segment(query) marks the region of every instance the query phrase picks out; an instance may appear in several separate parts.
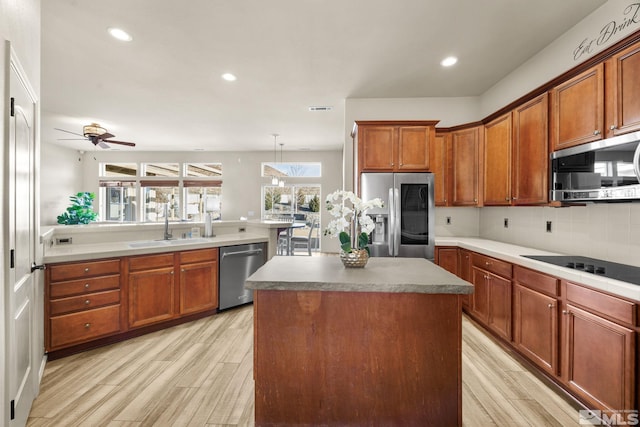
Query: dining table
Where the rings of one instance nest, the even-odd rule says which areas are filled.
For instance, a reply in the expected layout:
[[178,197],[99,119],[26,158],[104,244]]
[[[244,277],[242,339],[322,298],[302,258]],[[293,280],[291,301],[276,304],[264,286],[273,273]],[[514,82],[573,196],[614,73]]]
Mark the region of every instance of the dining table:
[[[298,228],[302,228],[306,226],[306,221],[292,221],[288,226],[284,227],[279,227],[278,232],[279,238],[282,237],[284,232],[285,246],[284,251],[286,256],[290,256],[293,255],[293,249],[291,245],[291,237],[292,239],[294,229]],[[278,246],[279,250],[280,253],[280,246]]]

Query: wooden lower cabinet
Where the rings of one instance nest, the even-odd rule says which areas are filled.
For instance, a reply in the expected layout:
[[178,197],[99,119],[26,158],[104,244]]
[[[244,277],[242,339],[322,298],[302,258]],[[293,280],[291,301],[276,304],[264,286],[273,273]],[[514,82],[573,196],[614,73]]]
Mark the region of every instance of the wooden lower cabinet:
[[[472,283],[471,272],[471,252],[465,249],[459,248],[458,251],[458,265],[459,277],[468,282]],[[464,309],[469,310],[473,306],[474,294],[467,294],[462,296],[462,304]]]
[[79,351],[105,343],[116,341],[163,327],[163,323],[170,325],[213,314],[218,306],[218,247],[194,250],[126,257],[119,259],[74,262],[49,265],[46,271],[45,336],[45,348],[53,358]]
[[440,247],[436,249],[436,264],[453,274],[458,275],[458,248],[454,247]]
[[514,287],[514,346],[533,362],[541,368],[553,375],[558,375],[558,300],[516,283]]
[[[608,417],[640,407],[640,373],[638,369],[640,358],[638,335],[640,331],[640,314],[637,303],[514,264],[511,277],[509,268],[512,264],[464,249],[458,248],[457,275],[475,285],[472,303],[466,310],[476,321],[496,334],[581,402],[589,409],[603,410]],[[451,246],[440,253],[444,268],[450,261]]]
[[45,272],[45,348],[47,352],[101,338],[119,333],[123,328],[121,297],[120,259],[108,259],[85,262],[71,262],[51,265]]
[[565,338],[564,361],[565,371],[564,380],[569,390],[595,407],[609,412],[635,408],[635,332],[631,329],[612,322],[574,306],[567,304],[565,311],[566,340]]
[[218,266],[217,262],[218,256],[218,248],[196,251],[184,252],[180,254],[180,314],[188,314],[216,308],[218,307]]
[[511,340],[511,300],[512,296],[511,283],[511,264],[489,257],[472,253],[472,282],[475,286],[472,313],[488,327],[502,337],[509,341]]

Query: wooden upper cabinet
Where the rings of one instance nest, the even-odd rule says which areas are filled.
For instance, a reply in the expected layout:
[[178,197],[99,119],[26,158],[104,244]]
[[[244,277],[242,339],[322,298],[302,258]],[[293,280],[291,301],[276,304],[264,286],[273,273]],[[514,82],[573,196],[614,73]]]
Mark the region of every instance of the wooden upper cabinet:
[[606,86],[606,129],[608,137],[619,135],[640,129],[640,45],[637,44],[615,55],[605,63]]
[[362,171],[393,171],[394,167],[397,162],[396,158],[395,141],[396,129],[392,126],[358,126],[358,142],[359,162]]
[[452,206],[475,206],[479,205],[480,183],[480,126],[451,132],[451,138],[452,196]]
[[511,191],[512,205],[524,205],[547,204],[549,192],[548,185],[548,170],[549,164],[548,149],[548,95],[544,94],[513,110],[512,166],[512,187]]
[[551,131],[552,141],[552,151],[558,150],[601,139],[604,135],[604,64],[601,63],[552,89],[552,127]]
[[435,136],[435,128],[432,126],[399,126],[398,131],[398,170],[419,170],[426,171],[430,170],[429,163],[430,152],[429,150]]
[[500,117],[485,125],[484,132],[484,175],[483,198],[484,204],[489,205],[510,205],[511,201],[511,161],[512,139],[512,116],[510,112]]
[[401,171],[426,172],[430,170],[431,147],[434,142],[436,121],[357,121],[356,139],[358,164],[358,173],[363,172],[388,172]]
[[432,158],[430,162],[431,170],[434,174],[434,197],[436,206],[449,206],[451,202],[449,193],[451,180],[450,177],[450,135],[447,133],[436,133],[432,150]]

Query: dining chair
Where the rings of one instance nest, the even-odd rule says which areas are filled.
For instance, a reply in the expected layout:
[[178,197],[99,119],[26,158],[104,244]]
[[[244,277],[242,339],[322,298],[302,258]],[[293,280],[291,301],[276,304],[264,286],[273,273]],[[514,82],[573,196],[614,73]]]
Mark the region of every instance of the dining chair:
[[311,223],[308,235],[306,236],[295,236],[291,237],[291,251],[292,255],[295,254],[295,249],[299,247],[302,248],[306,248],[310,257],[312,255],[311,251],[312,247],[312,235],[318,221],[314,218]]

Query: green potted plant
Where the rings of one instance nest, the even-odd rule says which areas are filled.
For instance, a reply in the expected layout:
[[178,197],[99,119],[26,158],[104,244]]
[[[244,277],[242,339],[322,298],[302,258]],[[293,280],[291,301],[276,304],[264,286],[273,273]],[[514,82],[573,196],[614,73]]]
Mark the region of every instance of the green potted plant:
[[65,212],[57,217],[58,224],[72,225],[73,224],[87,224],[97,219],[97,213],[93,211],[93,202],[96,194],[88,192],[80,192],[75,195],[70,196],[71,206],[68,207]]

